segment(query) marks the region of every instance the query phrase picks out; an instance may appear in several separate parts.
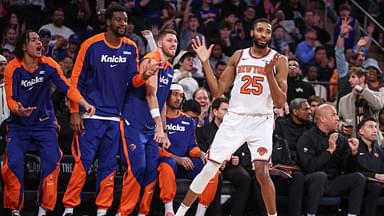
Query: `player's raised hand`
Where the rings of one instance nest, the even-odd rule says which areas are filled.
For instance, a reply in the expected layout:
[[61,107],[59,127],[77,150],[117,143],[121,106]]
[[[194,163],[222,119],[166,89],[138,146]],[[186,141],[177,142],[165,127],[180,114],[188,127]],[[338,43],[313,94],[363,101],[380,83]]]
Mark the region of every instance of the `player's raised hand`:
[[195,51],[199,58],[202,63],[207,62],[209,59],[212,49],[214,45],[215,44],[211,44],[208,49],[205,44],[205,37],[202,37],[200,40],[200,37],[196,36],[196,37],[192,39],[192,47],[194,51]]
[[276,53],[270,62],[266,62],[264,69],[265,73],[267,74],[271,74],[273,73],[273,69],[280,56],[280,54]]
[[148,59],[147,61],[143,62],[144,66],[143,67],[143,71],[142,75],[144,80],[147,80],[152,76],[156,74],[157,74],[158,70],[162,67],[163,63],[157,60],[153,59]]

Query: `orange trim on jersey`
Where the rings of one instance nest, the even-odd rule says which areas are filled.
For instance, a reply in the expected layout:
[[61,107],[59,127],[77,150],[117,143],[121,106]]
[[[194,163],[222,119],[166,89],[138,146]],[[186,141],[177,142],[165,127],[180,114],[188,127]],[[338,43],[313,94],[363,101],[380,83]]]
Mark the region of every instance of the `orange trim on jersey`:
[[[104,40],[104,33],[100,33],[84,41],[81,46],[76,59],[75,63],[73,67],[71,78],[71,85],[75,88],[77,88],[78,81],[82,70],[84,65],[83,65],[85,61],[85,57],[89,47],[95,43],[100,42],[98,41]],[[70,111],[71,113],[75,112],[79,112],[79,105],[78,103],[70,102]]]
[[1,172],[4,184],[3,196],[4,198],[3,205],[4,208],[13,209],[22,209],[24,200],[24,195],[22,194],[20,198],[21,190],[21,184],[19,180],[15,174],[10,168],[8,164],[7,154],[4,154],[3,167],[2,165]]
[[64,74],[60,66],[55,60],[50,57],[46,57],[44,55],[41,59],[42,63],[45,63],[56,69],[57,72],[59,76],[68,87],[67,95],[69,100],[73,101],[75,103],[79,103],[82,98],[83,100],[83,98],[80,93],[77,89],[76,87],[70,85],[70,83],[64,75]]
[[[24,70],[28,72],[29,73],[33,73],[39,68],[39,64],[35,66],[31,67],[27,66],[23,60],[20,60],[22,61],[18,61],[20,62],[20,66],[22,66]],[[37,60],[40,62],[43,60],[41,59],[45,56],[41,57]]]
[[[154,59],[158,61],[161,61],[161,54],[159,50],[155,50],[157,51],[153,51],[149,53],[144,56],[143,60],[148,59]],[[168,61],[166,62],[165,62],[163,66],[164,68],[164,69],[172,66],[172,64]]]
[[114,180],[115,174],[116,172],[114,171],[103,179],[100,183],[100,188],[96,198],[96,206],[101,209],[107,209],[111,207],[112,206],[114,191]]
[[215,197],[217,190],[219,173],[218,171],[215,176],[211,179],[201,195],[199,197],[199,203],[205,206],[209,206],[211,204]]
[[200,148],[196,146],[197,147],[194,147],[190,150],[189,155],[191,157],[200,157],[200,156],[202,152]]
[[12,112],[19,108],[19,106],[16,100],[13,99],[13,75],[16,69],[21,66],[20,62],[16,59],[13,59],[7,64],[4,70],[4,81],[5,85],[6,99],[9,110]]
[[137,74],[133,77],[132,82],[133,86],[136,88],[137,88],[143,85],[144,83],[145,85],[146,80],[143,79],[141,75],[142,74]]
[[140,196],[141,187],[139,183],[137,181],[132,172],[131,165],[128,153],[127,144],[124,135],[124,123],[122,119],[120,122],[120,129],[122,141],[123,149],[124,156],[127,162],[127,169],[124,175],[122,185],[122,189],[119,208],[119,211],[122,216],[127,216],[132,213],[135,208]]
[[157,182],[157,179],[154,180],[144,188],[142,197],[139,210],[139,213],[146,215],[150,212],[150,208],[153,196],[155,191],[155,187]]
[[[82,163],[80,159],[80,154],[81,156],[78,139],[78,135],[76,134],[73,140],[71,150],[72,150],[72,154],[75,160],[75,164],[66,190],[63,199],[63,204],[65,208],[73,208],[79,205],[81,201],[80,194],[83,187],[86,181],[86,178],[87,174]],[[75,152],[74,146],[76,143],[77,147],[78,153]]]
[[267,48],[269,49],[266,54],[262,55],[264,56],[257,57],[252,54],[251,49],[250,47],[249,49],[249,53],[250,57],[251,57],[255,59],[260,59],[265,57],[270,54],[270,53],[272,49],[271,48]]
[[159,148],[159,153],[160,157],[170,157],[172,154],[165,149],[163,148]]
[[165,117],[172,119],[174,119],[180,117],[182,115],[186,115],[179,110],[177,110],[176,115],[172,116],[173,115],[168,115]]
[[174,171],[170,165],[167,163],[163,162],[157,167],[158,173],[160,193],[160,199],[161,199],[163,203],[167,203],[173,200],[176,194],[176,180]]

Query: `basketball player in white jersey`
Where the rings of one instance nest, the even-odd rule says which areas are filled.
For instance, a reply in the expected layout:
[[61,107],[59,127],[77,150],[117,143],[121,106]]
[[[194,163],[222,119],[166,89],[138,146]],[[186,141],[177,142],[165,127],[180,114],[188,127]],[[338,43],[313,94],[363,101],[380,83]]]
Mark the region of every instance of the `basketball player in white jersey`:
[[201,194],[211,178],[215,175],[223,161],[228,159],[244,142],[248,143],[255,170],[257,180],[261,187],[262,195],[268,214],[273,216],[277,215],[274,186],[270,178],[268,169],[272,151],[272,136],[274,120],[273,115],[273,106],[284,107],[286,100],[288,66],[286,57],[280,55],[275,51],[268,47],[272,32],[272,27],[270,21],[266,19],[257,19],[254,23],[250,34],[253,39],[253,47],[236,51],[229,60],[226,68],[219,80],[215,78],[209,63],[209,58],[213,45],[206,49],[205,41],[198,38],[192,41],[194,50],[202,62],[209,87],[214,97],[219,97],[233,85],[229,106],[229,110],[218,130],[208,154],[208,161],[201,172],[196,176],[175,216],[183,216],[199,194]]

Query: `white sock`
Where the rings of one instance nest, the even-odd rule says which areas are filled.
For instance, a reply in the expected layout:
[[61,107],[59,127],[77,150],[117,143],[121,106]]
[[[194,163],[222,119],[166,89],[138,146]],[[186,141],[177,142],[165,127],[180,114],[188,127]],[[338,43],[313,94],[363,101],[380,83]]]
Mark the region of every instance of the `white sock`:
[[307,216],[317,216],[315,214],[311,214],[307,213]]
[[175,215],[176,216],[184,216],[188,210],[189,208],[189,206],[187,206],[182,203],[181,204],[178,209]]
[[204,216],[206,211],[208,207],[208,206],[203,205],[199,203],[197,208],[195,216]]
[[116,216],[121,216],[120,212],[119,212],[114,215]]
[[138,213],[138,215],[136,216],[146,216],[146,215],[142,213]]
[[173,203],[173,201],[170,201],[164,204],[165,209],[165,213],[170,212],[174,214]]
[[72,208],[65,208],[63,215],[63,216],[68,213],[71,214],[73,214],[74,209]]
[[268,212],[268,216],[277,216],[277,212],[273,214],[269,214]]
[[46,209],[40,206],[39,207],[38,216],[41,216],[46,215],[47,211]]
[[105,209],[97,209],[97,216],[105,216],[107,212],[107,210]]
[[356,214],[352,214],[348,213],[347,216],[358,216]]

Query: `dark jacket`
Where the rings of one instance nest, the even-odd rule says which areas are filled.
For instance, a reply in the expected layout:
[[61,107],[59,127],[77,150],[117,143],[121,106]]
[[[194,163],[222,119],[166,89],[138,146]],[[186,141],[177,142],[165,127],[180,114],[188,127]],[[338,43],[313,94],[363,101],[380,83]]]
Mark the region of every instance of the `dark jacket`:
[[358,154],[355,160],[353,160],[353,163],[349,163],[348,166],[350,172],[361,172],[364,176],[374,178],[375,174],[378,173],[383,173],[384,171],[384,154],[383,150],[378,144],[376,141],[373,144],[372,150],[373,151],[369,152],[368,147],[361,138],[360,140],[359,138],[359,143]]
[[336,142],[337,147],[335,152],[332,154],[328,151],[325,150],[328,148],[328,141],[329,137],[324,133],[316,126],[307,131],[303,136],[301,136],[297,144],[297,152],[300,166],[304,173],[310,173],[318,171],[323,171],[327,173],[329,178],[332,179],[344,173],[346,169],[346,163],[350,160],[352,156],[351,151],[348,144],[347,138],[340,134]]

